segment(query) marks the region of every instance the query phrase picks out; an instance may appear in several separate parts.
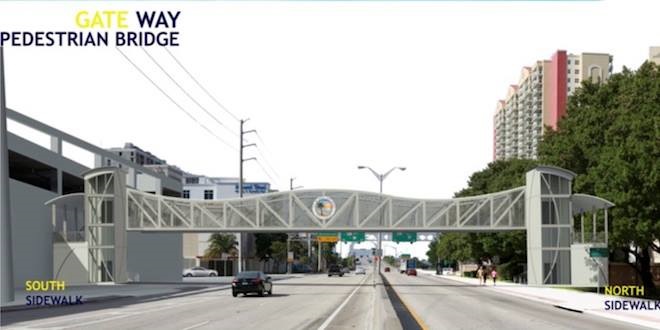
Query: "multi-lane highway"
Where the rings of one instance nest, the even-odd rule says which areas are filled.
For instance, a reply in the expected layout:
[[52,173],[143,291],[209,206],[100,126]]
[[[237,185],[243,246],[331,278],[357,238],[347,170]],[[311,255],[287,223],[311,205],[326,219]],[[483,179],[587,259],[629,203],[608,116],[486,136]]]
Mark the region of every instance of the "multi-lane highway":
[[[233,298],[226,284],[204,292],[149,300],[123,299],[75,306],[6,312],[2,314],[2,328],[43,329],[184,329],[392,329],[411,328],[409,323],[402,326],[381,284],[372,287],[372,278],[369,272],[365,275],[348,274],[343,277],[329,277],[325,274],[301,276],[274,282],[273,296],[258,297],[252,296]],[[631,325],[559,309],[552,306],[498,293],[486,287],[469,285],[420,273],[418,277],[389,272],[383,274],[410,312],[409,319],[417,319],[423,328],[434,329],[638,329]]]
[[374,289],[371,283],[371,274],[363,275],[348,274],[342,277],[332,277],[322,274],[294,278],[274,282],[272,296],[259,297],[251,296],[234,298],[225,285],[222,289],[180,297],[147,301],[134,301],[130,299],[93,303],[77,306],[63,307],[7,312],[2,315],[2,328],[11,328],[15,327],[35,329],[53,328],[62,329],[165,329],[315,329],[322,327],[328,329],[367,329],[372,328],[374,313]]
[[395,272],[383,274],[403,301],[429,329],[533,329],[537,330],[546,329],[597,329],[602,330],[613,329],[644,329],[633,325],[600,318],[593,316],[560,309],[548,304],[544,304],[499,293],[487,287],[477,286],[440,278],[420,272],[419,276],[409,276]]

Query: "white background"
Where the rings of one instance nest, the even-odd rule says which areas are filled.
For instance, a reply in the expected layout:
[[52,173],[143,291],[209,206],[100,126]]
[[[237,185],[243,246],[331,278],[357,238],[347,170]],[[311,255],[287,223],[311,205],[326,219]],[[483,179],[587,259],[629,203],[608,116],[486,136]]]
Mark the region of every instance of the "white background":
[[[37,30],[78,31],[73,19],[78,10],[179,10],[180,47],[169,49],[221,103],[238,116],[251,119],[246,127],[258,130],[266,143],[256,140],[275,172],[272,181],[256,163],[246,163],[246,180],[272,182],[275,189],[288,189],[290,176],[306,188],[341,188],[378,191],[378,182],[369,172],[356,170],[356,165],[368,165],[383,173],[393,166],[407,166],[407,171],[393,173],[385,182],[384,193],[410,197],[447,198],[465,186],[469,175],[492,160],[493,115],[497,100],[504,98],[508,85],[517,83],[521,68],[550,57],[559,48],[572,53],[595,52],[614,54],[615,72],[626,66],[636,69],[648,56],[648,46],[660,45],[659,1],[603,1],[571,2],[426,2],[191,2],[107,2],[103,3],[59,2],[0,3],[0,31]],[[113,48],[9,48],[5,52],[8,107],[105,148],[120,146],[130,141],[187,171],[212,176],[238,176],[238,154],[215,139],[179,110],[142,76]],[[239,140],[212,120],[172,84],[138,47],[123,50],[178,102],[229,143],[236,146]],[[206,96],[161,48],[153,47],[147,50],[209,111],[237,132],[239,124]],[[127,20],[131,30],[139,29],[133,12]],[[421,257],[425,248],[419,245],[413,252]],[[413,250],[408,243],[398,253]],[[247,156],[265,157],[251,150]]]

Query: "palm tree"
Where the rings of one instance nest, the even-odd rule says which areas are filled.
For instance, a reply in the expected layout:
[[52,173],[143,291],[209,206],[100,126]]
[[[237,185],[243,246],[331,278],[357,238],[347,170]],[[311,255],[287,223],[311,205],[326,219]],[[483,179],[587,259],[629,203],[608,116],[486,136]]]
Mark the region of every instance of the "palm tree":
[[230,234],[215,233],[211,235],[208,241],[210,244],[205,253],[205,256],[211,258],[221,258],[223,253],[227,253],[231,255],[237,255],[237,248],[238,244],[234,235]]

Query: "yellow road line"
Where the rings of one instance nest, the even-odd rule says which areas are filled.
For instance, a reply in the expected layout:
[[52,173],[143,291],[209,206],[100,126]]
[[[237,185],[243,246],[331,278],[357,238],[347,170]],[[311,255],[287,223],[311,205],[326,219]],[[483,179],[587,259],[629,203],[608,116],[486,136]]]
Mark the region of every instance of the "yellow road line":
[[[425,323],[422,319],[405,301],[402,297],[397,291],[392,288],[392,290],[397,296],[406,309],[408,310],[420,327],[424,330],[428,330],[430,329]],[[390,286],[392,286],[391,283]]]

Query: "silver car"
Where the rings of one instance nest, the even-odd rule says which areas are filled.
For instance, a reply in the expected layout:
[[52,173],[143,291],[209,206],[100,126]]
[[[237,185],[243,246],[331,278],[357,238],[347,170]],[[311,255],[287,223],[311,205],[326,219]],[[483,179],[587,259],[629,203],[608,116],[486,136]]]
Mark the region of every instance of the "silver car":
[[355,271],[355,273],[356,275],[361,274],[365,275],[366,273],[366,269],[363,267],[357,267]]
[[203,267],[191,267],[193,268],[184,269],[183,274],[184,277],[206,277],[208,276],[213,277],[218,276],[218,272],[215,270],[207,269]]

